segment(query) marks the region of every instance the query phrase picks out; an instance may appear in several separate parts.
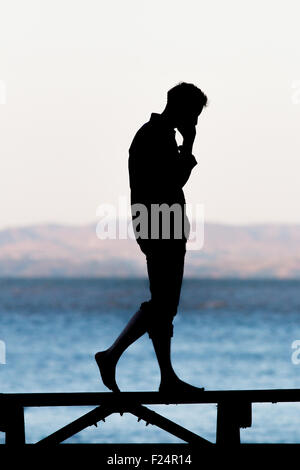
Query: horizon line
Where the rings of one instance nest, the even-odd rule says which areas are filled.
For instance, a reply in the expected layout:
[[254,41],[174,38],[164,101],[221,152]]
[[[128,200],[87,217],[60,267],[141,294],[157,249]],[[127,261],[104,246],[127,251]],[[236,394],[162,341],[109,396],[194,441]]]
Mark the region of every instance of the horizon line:
[[[22,229],[40,227],[67,227],[72,228],[81,227],[81,228],[90,226],[95,225],[95,229],[98,221],[86,222],[69,222],[47,221],[41,221],[37,222],[3,226],[2,228],[0,225],[0,232],[7,231],[5,230]],[[300,226],[300,221],[298,222],[262,221],[264,222],[228,222],[212,220],[204,221],[204,225],[218,225],[234,227],[241,227],[274,226]],[[197,219],[194,218],[189,221],[194,223]],[[129,224],[131,221],[130,217],[127,218]]]

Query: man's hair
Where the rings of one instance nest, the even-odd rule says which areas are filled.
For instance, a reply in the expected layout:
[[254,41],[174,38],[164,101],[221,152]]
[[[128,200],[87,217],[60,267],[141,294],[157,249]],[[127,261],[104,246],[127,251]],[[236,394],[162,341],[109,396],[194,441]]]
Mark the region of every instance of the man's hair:
[[180,82],[175,86],[168,91],[167,96],[167,102],[168,106],[173,107],[189,106],[201,109],[207,105],[208,100],[206,95],[197,87],[193,84],[184,82]]

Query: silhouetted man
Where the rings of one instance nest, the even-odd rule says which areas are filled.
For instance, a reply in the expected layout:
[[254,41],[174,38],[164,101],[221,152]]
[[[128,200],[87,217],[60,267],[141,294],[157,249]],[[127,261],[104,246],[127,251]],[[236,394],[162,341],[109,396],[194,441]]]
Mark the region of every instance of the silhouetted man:
[[[127,347],[147,332],[152,341],[161,372],[159,391],[198,391],[204,389],[192,386],[178,378],[171,364],[171,339],[173,335],[173,319],[177,312],[182,282],[187,241],[190,227],[185,209],[185,198],[182,188],[188,180],[193,168],[197,163],[192,151],[198,118],[207,103],[207,98],[203,92],[193,84],[182,82],[168,91],[167,105],[161,114],[152,113],[149,121],[138,130],[129,149],[129,174],[131,193],[131,203],[133,224],[136,240],[146,257],[151,299],[143,303],[110,348],[95,355],[103,382],[110,390],[119,391],[115,378],[115,368],[120,357]],[[183,145],[178,148],[175,137],[175,127],[183,137]]]

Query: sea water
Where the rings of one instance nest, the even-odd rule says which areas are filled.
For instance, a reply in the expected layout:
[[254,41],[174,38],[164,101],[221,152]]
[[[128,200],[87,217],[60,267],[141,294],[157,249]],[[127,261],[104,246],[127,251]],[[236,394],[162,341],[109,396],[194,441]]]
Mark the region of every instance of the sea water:
[[[0,365],[0,393],[57,392],[99,392],[108,391],[101,381],[94,357],[95,352],[108,348],[142,302],[149,299],[148,283],[146,279],[4,279],[0,280],[0,340],[3,347]],[[287,280],[184,279],[178,313],[174,321],[174,336],[172,342],[172,357],[174,368],[179,376],[193,385],[213,390],[300,388],[300,365],[293,358],[292,342],[300,339],[300,280]],[[295,403],[279,404],[253,404],[253,427],[241,430],[241,441],[250,443],[263,442],[293,443],[300,442],[299,416],[300,404]],[[155,443],[174,443],[182,441],[152,425],[148,425],[126,412],[122,417],[113,414],[96,427],[89,427],[66,441],[77,443]],[[123,354],[117,366],[117,381],[122,391],[154,391],[158,389],[160,377],[156,358],[148,335],[144,335]],[[216,404],[148,406],[162,415],[214,442],[216,437]],[[89,411],[94,407],[25,408],[26,442],[35,442]],[[0,442],[4,443],[4,434],[0,432]]]

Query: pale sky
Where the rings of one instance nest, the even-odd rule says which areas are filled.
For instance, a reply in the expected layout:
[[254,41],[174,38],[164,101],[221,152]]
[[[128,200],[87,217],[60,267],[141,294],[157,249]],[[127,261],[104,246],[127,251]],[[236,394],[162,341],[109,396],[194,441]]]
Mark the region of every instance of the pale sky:
[[150,0],[125,0],[2,0],[0,4],[0,78],[2,89],[6,88],[5,103],[0,104],[0,228],[50,222],[71,224],[96,222],[96,210],[100,203],[116,203],[119,197],[129,197],[127,161],[130,143],[139,127],[148,120],[152,112],[161,112],[165,106],[167,90],[180,81],[193,82],[208,95],[209,105],[199,119],[194,151],[198,164],[185,188],[186,199],[189,204],[205,204],[205,221],[239,224],[275,222],[300,223],[300,141],[299,134],[300,112],[300,0],[218,0]]

